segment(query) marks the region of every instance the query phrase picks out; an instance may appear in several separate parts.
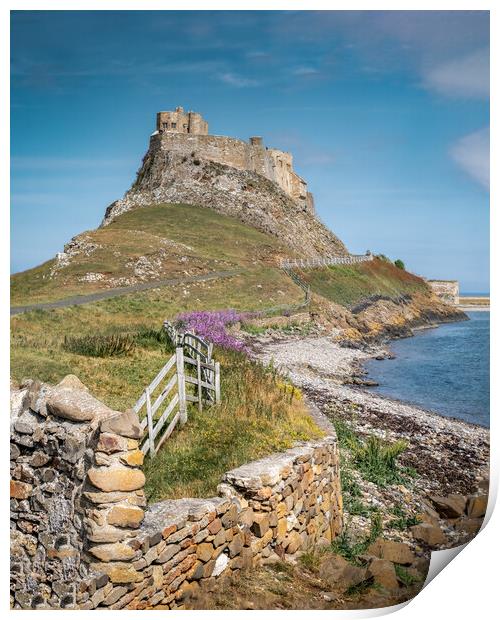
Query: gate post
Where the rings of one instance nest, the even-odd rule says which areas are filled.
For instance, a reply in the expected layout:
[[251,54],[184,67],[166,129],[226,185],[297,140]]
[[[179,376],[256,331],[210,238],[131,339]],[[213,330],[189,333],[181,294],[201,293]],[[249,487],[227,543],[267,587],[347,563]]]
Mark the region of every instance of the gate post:
[[176,349],[176,360],[177,380],[178,386],[179,408],[179,422],[182,427],[187,421],[186,391],[185,382],[183,346],[178,346]]

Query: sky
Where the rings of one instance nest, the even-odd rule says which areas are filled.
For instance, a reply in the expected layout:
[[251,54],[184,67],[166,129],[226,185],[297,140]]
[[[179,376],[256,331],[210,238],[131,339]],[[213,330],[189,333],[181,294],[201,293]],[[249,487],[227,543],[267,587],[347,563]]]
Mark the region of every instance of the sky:
[[123,195],[133,182],[155,125],[156,112],[181,106],[201,113],[209,123],[209,133],[243,138],[261,134],[266,145],[293,152],[295,170],[309,183],[320,219],[356,254],[369,250],[403,260],[410,271],[429,278],[459,279],[462,292],[489,292],[489,14],[485,11],[13,11],[11,15],[11,272],[25,270],[53,257],[73,235],[100,225],[106,206]]

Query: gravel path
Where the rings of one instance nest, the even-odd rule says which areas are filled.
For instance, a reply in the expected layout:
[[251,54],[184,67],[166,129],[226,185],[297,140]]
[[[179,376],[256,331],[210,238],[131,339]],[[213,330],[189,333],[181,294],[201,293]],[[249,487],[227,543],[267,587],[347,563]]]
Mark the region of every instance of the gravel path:
[[195,276],[147,282],[123,287],[115,288],[87,295],[75,296],[52,302],[47,302],[28,305],[11,307],[10,314],[13,315],[37,309],[47,309],[60,308],[90,303],[107,299],[130,293],[137,292],[167,286],[215,279],[229,277],[242,273],[242,270],[212,272]]

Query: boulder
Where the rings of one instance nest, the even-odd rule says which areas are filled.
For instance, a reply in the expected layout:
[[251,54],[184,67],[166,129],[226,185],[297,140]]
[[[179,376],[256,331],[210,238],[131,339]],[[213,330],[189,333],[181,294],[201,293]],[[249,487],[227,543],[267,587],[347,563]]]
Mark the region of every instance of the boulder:
[[466,534],[475,535],[479,531],[481,527],[483,522],[483,517],[479,518],[465,518],[457,521],[454,526],[455,530]]
[[439,527],[427,523],[424,523],[410,527],[410,530],[414,538],[419,541],[423,542],[429,546],[434,546],[446,543],[447,539],[443,532]]
[[378,539],[367,548],[367,553],[381,559],[387,560],[399,564],[409,565],[413,563],[415,557],[409,546],[405,543],[394,541],[381,539]]
[[57,385],[57,387],[67,388],[86,391],[89,391],[87,387],[80,380],[77,376],[73,374],[69,374],[64,377]]
[[399,586],[398,581],[393,563],[387,560],[376,558],[371,561],[368,570],[369,577],[373,577],[375,583],[376,583],[388,590],[396,590]]
[[359,584],[366,580],[368,576],[366,568],[352,565],[339,555],[329,554],[322,561],[319,567],[319,577],[333,589],[337,589],[343,592],[350,588]]
[[46,401],[47,410],[53,415],[76,422],[83,422],[90,421],[96,418],[109,417],[119,413],[112,410],[85,390],[59,386],[55,386],[49,391]]
[[463,495],[453,494],[445,497],[441,496],[430,496],[430,499],[441,517],[448,518],[457,518],[463,515],[465,512],[467,500]]
[[100,427],[101,433],[112,433],[117,435],[134,439],[138,439],[142,436],[142,432],[139,419],[136,412],[132,409],[128,409],[123,413],[119,413],[102,421]]
[[468,517],[473,518],[479,518],[485,516],[488,502],[488,495],[477,495],[475,496],[470,496],[467,501],[467,507],[466,511]]

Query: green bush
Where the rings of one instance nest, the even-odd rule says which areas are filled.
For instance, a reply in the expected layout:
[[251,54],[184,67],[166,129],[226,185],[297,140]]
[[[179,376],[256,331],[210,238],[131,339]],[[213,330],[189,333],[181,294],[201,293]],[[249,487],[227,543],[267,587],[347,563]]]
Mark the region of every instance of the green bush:
[[351,448],[354,462],[357,467],[365,479],[380,486],[385,486],[388,484],[398,484],[404,481],[403,473],[405,471],[398,466],[397,459],[407,449],[407,443],[400,440],[393,443],[386,443],[376,436],[372,435],[364,442],[358,440],[352,443]]
[[401,259],[397,259],[394,261],[394,265],[399,268],[403,270],[405,270],[405,266],[404,262]]
[[71,337],[65,336],[62,348],[69,352],[89,357],[106,357],[126,355],[134,350],[135,344],[133,337],[128,334],[123,335],[119,334],[111,335],[88,335],[80,337]]
[[370,545],[379,537],[382,532],[382,521],[380,513],[373,512],[370,519],[371,523],[368,535],[361,539],[356,540],[347,526],[342,531],[331,544],[332,551],[340,555],[345,559],[353,563],[359,562],[358,557],[364,554]]
[[136,345],[149,349],[158,349],[159,345],[166,352],[174,352],[175,348],[170,339],[165,329],[140,328],[137,332],[133,334],[133,339]]

